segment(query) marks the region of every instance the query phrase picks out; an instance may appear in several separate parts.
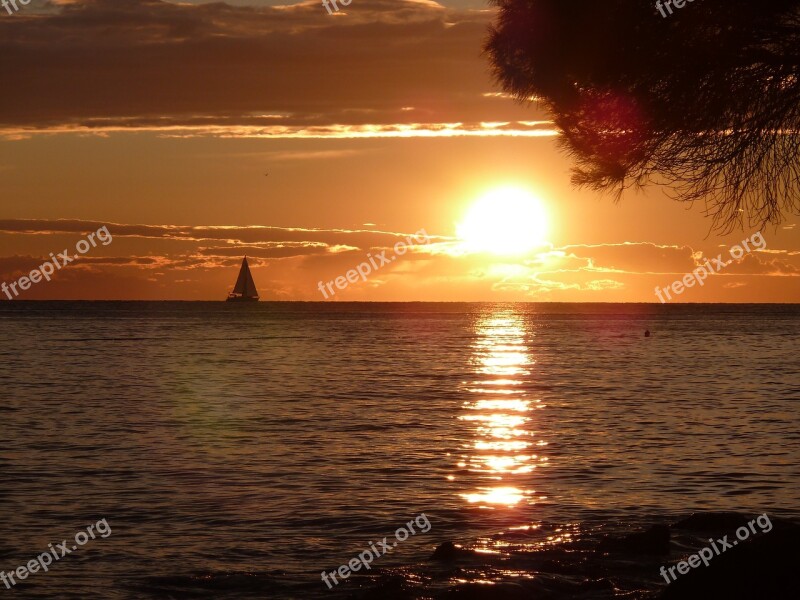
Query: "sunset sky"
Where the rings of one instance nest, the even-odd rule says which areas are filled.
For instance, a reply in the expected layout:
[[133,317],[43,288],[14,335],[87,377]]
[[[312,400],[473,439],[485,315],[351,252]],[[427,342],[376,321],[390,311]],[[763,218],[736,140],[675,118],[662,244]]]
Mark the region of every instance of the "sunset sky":
[[[223,300],[233,285],[242,256],[247,254],[262,300],[322,300],[317,282],[333,280],[373,255],[423,228],[432,238],[363,281],[336,292],[335,300],[658,302],[653,288],[665,286],[759,230],[756,224],[720,237],[699,205],[688,206],[669,199],[668,191],[654,186],[624,195],[621,201],[570,186],[570,164],[544,111],[506,98],[493,82],[481,46],[494,11],[481,1],[355,0],[338,14],[329,15],[318,0],[293,4],[257,0],[220,2],[147,0],[34,0],[12,16],[0,9],[0,279],[10,283],[105,224],[114,242],[94,249],[47,282],[37,283],[21,299],[148,299]],[[761,229],[767,246],[679,297],[682,302],[797,302],[800,298],[800,217],[788,215],[782,224]],[[490,210],[475,218],[474,206],[488,194]]]

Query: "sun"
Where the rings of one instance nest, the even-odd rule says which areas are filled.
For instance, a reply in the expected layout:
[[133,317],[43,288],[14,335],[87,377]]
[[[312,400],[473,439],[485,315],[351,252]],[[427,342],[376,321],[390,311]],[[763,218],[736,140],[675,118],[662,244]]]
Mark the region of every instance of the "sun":
[[457,226],[456,231],[464,249],[470,252],[487,252],[500,255],[519,255],[524,254],[545,243],[548,224],[547,214],[541,200],[526,189],[518,187],[505,187],[492,190],[477,200],[471,207],[461,222]]

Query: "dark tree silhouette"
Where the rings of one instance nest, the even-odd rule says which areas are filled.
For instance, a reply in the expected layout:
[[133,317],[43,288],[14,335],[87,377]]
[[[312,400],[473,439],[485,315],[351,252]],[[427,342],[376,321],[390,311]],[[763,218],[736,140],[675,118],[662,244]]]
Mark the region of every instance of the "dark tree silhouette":
[[703,201],[717,228],[728,230],[745,224],[781,223],[784,213],[795,213],[800,204],[800,0],[693,0],[663,17],[653,0],[492,0],[500,9],[485,46],[495,75],[505,91],[524,101],[539,101],[550,112],[569,153],[577,160],[573,180],[578,185],[616,193],[651,182],[668,185],[674,198],[687,202]]

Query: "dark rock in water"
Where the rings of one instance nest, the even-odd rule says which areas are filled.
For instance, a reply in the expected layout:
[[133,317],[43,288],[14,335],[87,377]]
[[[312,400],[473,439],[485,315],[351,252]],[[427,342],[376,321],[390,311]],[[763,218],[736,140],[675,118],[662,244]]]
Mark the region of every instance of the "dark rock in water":
[[269,572],[218,572],[206,571],[188,575],[155,576],[143,578],[137,585],[146,593],[147,597],[173,597],[216,597],[215,592],[223,592],[229,594],[242,594],[247,593],[266,594],[267,597],[273,597],[281,583],[281,578],[284,573],[278,570]]
[[669,554],[670,548],[670,529],[665,525],[654,525],[644,532],[632,534],[619,539],[607,537],[602,540],[597,549],[602,552],[627,552],[639,554],[660,555]]
[[452,561],[457,559],[471,556],[471,553],[457,546],[452,542],[448,541],[441,544],[435,549],[430,560]]
[[437,600],[530,600],[550,598],[566,599],[583,598],[610,598],[614,596],[615,587],[611,581],[605,578],[597,579],[590,579],[578,582],[574,574],[569,577],[555,577],[545,574],[539,574],[535,579],[528,579],[518,582],[507,582],[479,583],[473,582],[460,584],[448,590],[440,596],[436,596]]
[[539,566],[541,570],[546,571],[550,573],[563,574],[573,573],[575,568],[574,564],[570,561],[547,559],[542,561]]
[[800,562],[800,527],[786,525],[742,542],[710,560],[708,566],[701,565],[680,576],[668,586],[661,596],[661,600],[707,600],[711,599],[740,600],[792,600],[800,597],[800,580],[797,576],[797,569]]
[[594,580],[587,580],[580,585],[582,591],[606,591],[613,592],[615,588],[612,582],[605,578]]
[[646,330],[644,334],[645,337],[650,337],[651,334],[649,330]]
[[711,512],[707,513],[694,513],[689,517],[674,524],[672,528],[693,531],[698,531],[703,532],[710,531],[717,532],[721,531],[726,532],[734,531],[739,527],[743,525],[747,526],[748,518],[743,515],[737,513],[721,512]]
[[[352,595],[351,598],[357,598],[360,600],[406,600],[414,597],[414,587],[403,575],[396,573],[381,573],[377,581],[370,587]],[[351,577],[351,581],[357,581],[357,580]]]
[[514,583],[497,583],[491,585],[470,583],[468,584],[462,584],[448,590],[438,598],[450,600],[531,600],[532,596],[531,591],[521,585]]

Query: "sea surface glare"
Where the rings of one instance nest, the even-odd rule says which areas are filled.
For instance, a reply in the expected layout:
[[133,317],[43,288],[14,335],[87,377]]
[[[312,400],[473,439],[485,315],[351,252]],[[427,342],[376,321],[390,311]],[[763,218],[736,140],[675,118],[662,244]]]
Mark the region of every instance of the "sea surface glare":
[[[564,589],[589,576],[577,564],[603,535],[621,535],[706,510],[797,519],[800,513],[800,305],[642,305],[354,303],[2,302],[0,306],[0,571],[10,572],[104,517],[112,529],[8,590],[0,584],[0,597],[41,599],[250,598],[433,597],[466,580],[513,586],[537,573],[542,598],[577,597]],[[414,535],[330,591],[319,575],[336,569],[423,512],[433,528]],[[645,596],[665,588],[657,567],[674,559],[632,557],[607,571],[617,586]],[[484,552],[460,572],[430,559],[435,547],[448,541]],[[548,572],[555,559],[575,572]],[[610,598],[606,589],[579,598]]]

